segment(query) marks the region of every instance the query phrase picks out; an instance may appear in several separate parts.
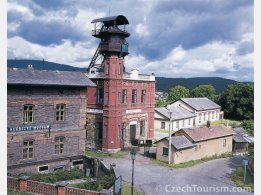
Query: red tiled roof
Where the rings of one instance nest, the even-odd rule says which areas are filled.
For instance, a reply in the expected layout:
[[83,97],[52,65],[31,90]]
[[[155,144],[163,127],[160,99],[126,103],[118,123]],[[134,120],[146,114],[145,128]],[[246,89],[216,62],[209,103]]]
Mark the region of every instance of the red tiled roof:
[[217,125],[213,126],[209,127],[211,128],[205,127],[196,127],[186,128],[182,129],[192,140],[196,142],[205,140],[217,138],[232,135],[233,133],[232,128],[228,127],[224,125]]

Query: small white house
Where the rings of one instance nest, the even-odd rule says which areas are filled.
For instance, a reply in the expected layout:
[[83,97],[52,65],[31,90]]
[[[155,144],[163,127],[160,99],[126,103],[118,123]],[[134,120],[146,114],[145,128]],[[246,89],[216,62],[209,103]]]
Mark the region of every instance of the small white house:
[[170,107],[171,113],[171,119],[170,118],[170,112],[167,108],[163,107],[155,108],[154,127],[156,129],[162,129],[169,130],[169,125],[171,120],[171,130],[174,131],[176,131],[182,128],[193,127],[195,123],[195,121],[196,115],[183,108],[179,106],[172,106]]
[[220,106],[214,102],[207,98],[203,97],[201,98],[183,98],[177,101],[170,105],[170,107],[175,107],[179,106],[187,110],[196,115],[195,125],[203,125],[207,123],[207,121],[215,121],[223,119],[223,115],[224,115],[223,111],[221,111],[221,106]]

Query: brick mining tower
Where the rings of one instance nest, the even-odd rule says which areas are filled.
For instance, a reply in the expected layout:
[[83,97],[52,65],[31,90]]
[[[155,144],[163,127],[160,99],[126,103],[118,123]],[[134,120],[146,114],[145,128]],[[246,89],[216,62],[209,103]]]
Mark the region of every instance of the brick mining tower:
[[91,80],[96,83],[97,87],[88,88],[87,119],[87,147],[98,148],[110,152],[116,152],[141,142],[147,142],[151,143],[154,137],[154,118],[155,96],[155,77],[153,73],[151,75],[139,74],[138,70],[134,69],[129,72],[125,72],[124,60],[125,56],[129,54],[128,49],[128,44],[126,38],[131,35],[126,31],[126,27],[129,23],[126,17],[122,15],[93,19],[94,29],[91,34],[100,40],[98,47],[91,61],[88,69],[89,71],[88,75]]

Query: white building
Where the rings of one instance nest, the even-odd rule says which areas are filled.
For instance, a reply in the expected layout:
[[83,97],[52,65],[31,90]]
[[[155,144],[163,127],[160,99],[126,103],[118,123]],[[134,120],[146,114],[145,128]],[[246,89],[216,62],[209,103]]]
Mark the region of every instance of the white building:
[[154,127],[156,129],[164,129],[169,130],[169,126],[170,122],[171,121],[171,130],[176,131],[182,128],[193,127],[195,123],[196,115],[183,108],[179,106],[171,106],[170,109],[172,113],[171,114],[171,120],[170,119],[170,113],[168,109],[164,107],[156,108],[155,108]]
[[203,125],[207,123],[207,121],[215,121],[223,119],[223,115],[224,115],[223,111],[221,111],[221,107],[219,105],[212,101],[207,98],[203,97],[204,98],[183,98],[174,103],[169,106],[171,107],[175,107],[179,106],[187,110],[196,115],[195,124],[196,126],[201,125]]

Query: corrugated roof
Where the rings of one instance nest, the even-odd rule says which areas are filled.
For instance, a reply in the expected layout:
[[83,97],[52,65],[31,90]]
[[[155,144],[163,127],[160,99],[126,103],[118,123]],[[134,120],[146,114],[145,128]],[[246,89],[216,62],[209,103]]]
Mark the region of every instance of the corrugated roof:
[[116,25],[120,25],[129,24],[129,23],[126,17],[122,15],[118,15],[116,16],[112,16],[100,18],[94,19],[91,23],[103,22],[104,24],[109,25],[113,25],[114,21],[116,21]]
[[181,101],[182,101],[188,105],[196,110],[201,111],[199,110],[204,110],[213,109],[222,108],[219,105],[212,101],[207,98],[203,97],[204,98],[182,98]]
[[244,138],[246,137],[241,136],[237,136],[233,135],[233,139],[235,142],[244,143],[248,143],[250,142],[246,139]]
[[184,128],[182,129],[192,140],[196,142],[205,140],[217,138],[226,136],[233,135],[232,129],[229,127],[224,126],[226,125],[216,125],[214,126],[209,127],[211,128],[205,127],[198,127]]
[[254,139],[253,137],[248,135],[245,130],[244,128],[240,127],[235,127],[237,128],[233,128],[233,140],[236,142],[241,142],[246,143],[246,142],[250,143],[254,143]]
[[[171,144],[178,150],[187,148],[194,147],[194,144],[189,141],[184,135],[180,136],[172,136],[171,139]],[[167,137],[166,138],[169,142],[169,138]]]
[[[187,110],[179,106],[174,106],[170,107],[171,112],[172,110],[171,119],[173,120],[177,120],[182,119],[195,117],[195,115]],[[160,108],[155,108],[155,111],[159,112],[161,114],[167,118],[169,119],[170,115],[169,110],[167,108],[163,107],[158,107]]]
[[42,85],[46,86],[50,85],[57,86],[83,86],[81,87],[88,86],[96,86],[84,73],[75,71],[58,71],[40,70],[32,69],[8,68],[7,75],[7,84],[12,85]]

